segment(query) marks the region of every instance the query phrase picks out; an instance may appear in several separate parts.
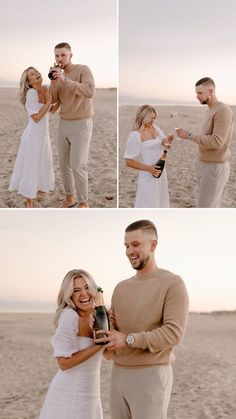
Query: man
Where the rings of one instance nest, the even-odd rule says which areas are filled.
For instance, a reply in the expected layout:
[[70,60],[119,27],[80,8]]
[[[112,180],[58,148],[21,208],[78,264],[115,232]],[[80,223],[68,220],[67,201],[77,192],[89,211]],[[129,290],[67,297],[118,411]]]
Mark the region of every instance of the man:
[[114,349],[113,356],[114,363],[111,380],[111,419],[167,419],[167,410],[171,392],[172,382],[172,369],[171,365],[175,359],[173,349],[182,339],[185,331],[188,311],[188,298],[185,286],[180,277],[166,270],[158,268],[155,259],[155,250],[157,246],[157,233],[155,225],[149,220],[140,220],[131,224],[126,228],[125,235],[126,254],[132,266],[137,272],[134,276],[119,283],[115,288],[112,299],[112,313],[111,320],[116,329],[106,332],[108,337],[96,341],[110,342],[103,347]]
[[[89,68],[84,65],[74,65],[71,61],[72,56],[70,44],[64,42],[55,46],[55,60],[58,67],[54,66],[51,70],[55,80],[51,80],[50,89],[52,96],[52,103],[60,104],[60,119],[58,137],[59,163],[66,196],[63,206],[69,208],[77,205],[77,200],[80,208],[88,207],[88,175],[87,166],[90,141],[92,133],[92,100],[95,90],[95,86],[93,76]],[[77,195],[77,199],[74,196],[74,185]],[[55,112],[57,105],[51,110]]]
[[180,128],[176,129],[177,134],[180,138],[192,141],[198,144],[197,180],[198,184],[198,196],[197,207],[203,208],[208,207],[220,207],[220,203],[224,188],[229,178],[230,170],[229,160],[231,155],[230,150],[230,144],[232,139],[233,125],[233,114],[231,109],[223,103],[218,101],[215,94],[215,83],[211,78],[205,77],[196,82],[195,87],[197,98],[201,104],[209,106],[202,132],[202,134],[195,134],[186,131]]

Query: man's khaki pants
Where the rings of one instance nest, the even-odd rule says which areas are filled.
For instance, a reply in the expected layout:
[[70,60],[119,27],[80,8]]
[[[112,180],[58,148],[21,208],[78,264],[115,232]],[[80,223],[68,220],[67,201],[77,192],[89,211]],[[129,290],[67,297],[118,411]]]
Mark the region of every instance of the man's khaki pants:
[[197,175],[198,189],[198,193],[197,208],[211,208],[220,207],[223,191],[227,182],[229,178],[230,172],[230,166],[228,161],[221,163],[216,163],[197,161]]
[[87,167],[89,151],[89,148],[92,132],[93,123],[91,118],[82,119],[70,120],[60,119],[58,134],[58,148],[60,169],[66,195],[74,195],[74,186],[76,191],[78,202],[81,203],[88,201],[88,172]]
[[167,409],[170,400],[173,376],[172,373],[172,367],[169,365],[163,365],[144,368],[124,368],[113,365],[111,378],[110,399],[110,405],[111,419],[167,419]]

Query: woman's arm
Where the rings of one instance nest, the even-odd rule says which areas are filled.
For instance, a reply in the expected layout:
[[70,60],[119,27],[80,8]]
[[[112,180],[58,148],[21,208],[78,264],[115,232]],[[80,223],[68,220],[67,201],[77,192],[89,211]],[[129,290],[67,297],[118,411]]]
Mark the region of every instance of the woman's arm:
[[31,116],[34,121],[35,122],[39,122],[49,109],[51,105],[52,97],[48,89],[47,92],[45,94],[46,99],[46,103],[42,106],[38,113],[34,114],[31,115]]
[[102,349],[102,345],[92,345],[85,349],[75,353],[70,357],[69,358],[63,357],[57,357],[57,361],[59,366],[61,370],[65,370],[71,368],[84,362],[90,358]]
[[156,176],[158,176],[160,172],[160,170],[156,169],[155,166],[147,165],[144,164],[135,160],[130,159],[126,159],[126,164],[127,166],[135,169],[144,171],[149,172],[153,175]]

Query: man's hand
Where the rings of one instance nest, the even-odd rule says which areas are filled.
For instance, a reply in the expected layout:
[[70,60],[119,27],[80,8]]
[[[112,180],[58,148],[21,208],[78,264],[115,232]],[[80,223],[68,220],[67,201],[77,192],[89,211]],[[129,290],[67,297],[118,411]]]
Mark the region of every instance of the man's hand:
[[55,80],[51,80],[54,81],[59,80],[63,82],[65,82],[65,78],[64,74],[60,68],[61,67],[54,67],[49,70],[54,73],[53,74]]
[[113,329],[116,329],[117,328],[116,323],[115,315],[113,310],[111,308],[108,312],[109,318],[109,320],[111,324]]
[[176,132],[178,137],[182,139],[189,139],[189,136],[187,131],[183,129],[179,128],[176,128]]
[[121,348],[119,349],[126,348],[127,348],[126,338],[127,336],[126,334],[119,332],[115,330],[108,331],[104,330],[101,330],[96,333],[102,334],[106,334],[108,336],[106,337],[101,338],[97,339],[94,339],[95,343],[102,343],[100,342],[106,343],[104,346],[105,349],[112,348],[116,349]]

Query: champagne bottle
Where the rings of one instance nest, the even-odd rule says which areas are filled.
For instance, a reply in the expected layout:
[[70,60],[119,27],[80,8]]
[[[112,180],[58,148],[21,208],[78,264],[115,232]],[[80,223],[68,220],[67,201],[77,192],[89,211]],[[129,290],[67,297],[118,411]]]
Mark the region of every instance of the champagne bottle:
[[[51,80],[55,80],[54,74],[53,70],[50,70],[48,74],[49,79]],[[61,68],[61,63],[57,64],[55,64],[54,67],[59,68]]]
[[161,171],[158,176],[153,175],[153,177],[158,178],[160,177],[163,171],[165,164],[166,157],[167,153],[167,151],[168,150],[164,149],[162,154],[160,158],[158,160],[155,165],[155,168]]
[[[108,336],[105,334],[98,334],[97,331],[102,329],[105,330],[109,330],[110,328],[109,319],[108,314],[105,307],[103,297],[103,292],[102,288],[98,287],[97,289],[97,293],[95,297],[95,307],[94,320],[93,331],[94,339],[97,339]],[[99,343],[96,344],[102,345],[106,344],[103,342]]]

